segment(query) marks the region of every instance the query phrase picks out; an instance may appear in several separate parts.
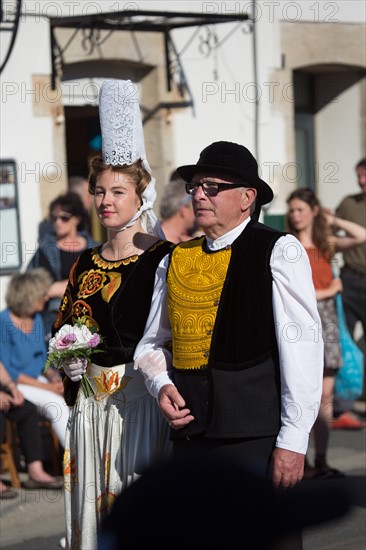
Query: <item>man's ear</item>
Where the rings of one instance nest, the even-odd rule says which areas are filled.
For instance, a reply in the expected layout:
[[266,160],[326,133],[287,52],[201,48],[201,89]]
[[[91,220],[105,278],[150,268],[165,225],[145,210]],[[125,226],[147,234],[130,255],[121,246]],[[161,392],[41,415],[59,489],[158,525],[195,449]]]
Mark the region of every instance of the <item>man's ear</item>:
[[250,207],[254,202],[257,196],[257,190],[253,188],[244,188],[241,197],[241,202],[242,210],[243,212],[249,209]]

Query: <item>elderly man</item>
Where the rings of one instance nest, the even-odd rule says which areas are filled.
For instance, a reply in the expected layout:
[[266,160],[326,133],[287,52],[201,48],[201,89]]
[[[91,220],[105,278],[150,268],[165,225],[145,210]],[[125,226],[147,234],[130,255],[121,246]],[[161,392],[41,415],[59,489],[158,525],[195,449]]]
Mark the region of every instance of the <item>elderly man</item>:
[[[149,391],[158,398],[162,412],[172,428],[171,435],[176,456],[187,456],[193,453],[213,453],[237,458],[250,469],[264,476],[270,475],[275,487],[291,487],[301,480],[310,431],[316,418],[321,395],[323,366],[323,344],[310,268],[306,252],[295,238],[265,226],[257,221],[261,206],[274,198],[271,188],[259,178],[256,160],[245,146],[229,142],[214,142],[202,151],[197,164],[179,167],[176,172],[186,181],[186,192],[191,194],[196,220],[206,235],[177,245],[169,256],[164,257],[158,269],[152,306],[143,337],[135,353],[136,365],[144,374]],[[166,344],[172,340],[172,358]]]

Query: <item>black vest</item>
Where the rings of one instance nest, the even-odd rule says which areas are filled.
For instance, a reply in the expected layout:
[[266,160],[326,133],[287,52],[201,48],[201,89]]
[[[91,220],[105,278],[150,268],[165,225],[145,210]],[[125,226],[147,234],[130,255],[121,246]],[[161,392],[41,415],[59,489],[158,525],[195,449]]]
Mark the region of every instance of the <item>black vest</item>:
[[175,383],[195,419],[184,428],[172,431],[172,438],[176,439],[188,436],[200,436],[212,438],[238,438],[271,436],[278,433],[280,425],[280,383],[277,345],[275,336],[272,303],[272,277],[270,267],[270,258],[275,243],[283,234],[251,219],[242,233],[232,244],[232,253],[218,308],[209,357],[208,368],[203,370],[173,370]]

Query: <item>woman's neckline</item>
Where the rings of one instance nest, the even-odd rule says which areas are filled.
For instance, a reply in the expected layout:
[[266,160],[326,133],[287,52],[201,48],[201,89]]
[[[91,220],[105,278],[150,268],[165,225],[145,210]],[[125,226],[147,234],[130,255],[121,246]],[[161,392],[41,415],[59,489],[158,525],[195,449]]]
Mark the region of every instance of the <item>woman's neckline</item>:
[[122,262],[130,260],[136,257],[140,257],[144,255],[160,241],[160,239],[155,239],[145,250],[135,247],[135,252],[127,255],[123,255],[115,259],[111,259],[107,258],[103,255],[103,246],[105,246],[105,243],[99,246],[97,252],[100,258],[105,262],[113,264],[114,263]]

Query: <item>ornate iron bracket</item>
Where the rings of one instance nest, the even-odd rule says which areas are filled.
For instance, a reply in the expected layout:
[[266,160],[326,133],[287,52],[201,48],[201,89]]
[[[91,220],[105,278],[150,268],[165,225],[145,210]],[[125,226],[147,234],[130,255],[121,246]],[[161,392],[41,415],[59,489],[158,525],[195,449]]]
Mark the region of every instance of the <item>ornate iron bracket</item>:
[[[211,25],[230,22],[248,23],[249,19],[248,15],[241,13],[228,15],[191,13],[126,10],[127,11],[69,17],[50,18],[52,75],[52,86],[55,90],[57,75],[62,73],[62,68],[64,64],[63,54],[80,30],[82,34],[81,43],[87,54],[91,54],[96,48],[100,48],[113,31],[146,32],[163,32],[165,45],[167,90],[171,91],[175,86],[183,99],[189,96],[189,103],[193,101],[180,59],[180,55],[177,51],[171,35],[173,29],[188,27],[206,27],[206,38],[201,39],[200,48],[204,55],[209,55],[213,49],[220,46],[216,33],[211,30]],[[70,38],[67,44],[61,49],[55,35],[56,28],[71,28],[75,31]],[[101,38],[101,30],[109,30],[108,34]]]
[[4,14],[3,5],[1,1],[0,8],[0,32],[12,32],[11,37],[7,52],[2,63],[0,67],[0,73],[3,71],[9,59],[13,49],[15,42],[19,25],[20,16],[21,12],[22,0],[14,0],[14,10],[9,12],[8,8]]

